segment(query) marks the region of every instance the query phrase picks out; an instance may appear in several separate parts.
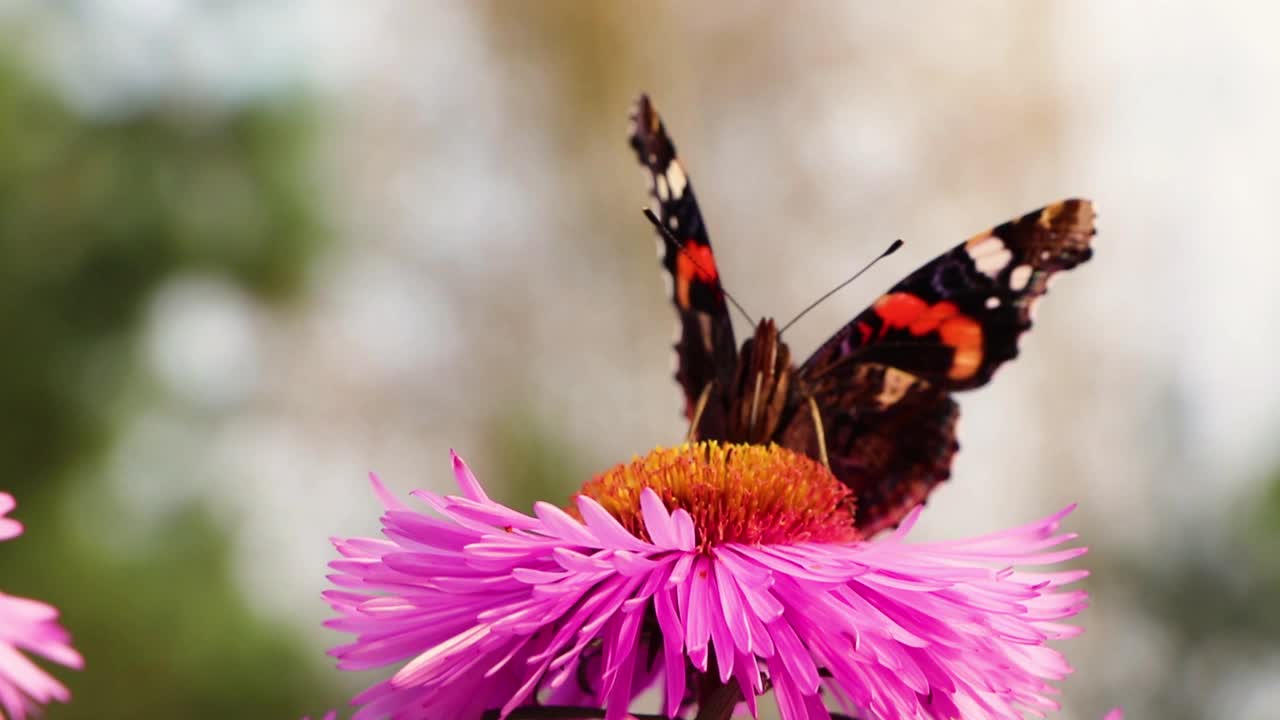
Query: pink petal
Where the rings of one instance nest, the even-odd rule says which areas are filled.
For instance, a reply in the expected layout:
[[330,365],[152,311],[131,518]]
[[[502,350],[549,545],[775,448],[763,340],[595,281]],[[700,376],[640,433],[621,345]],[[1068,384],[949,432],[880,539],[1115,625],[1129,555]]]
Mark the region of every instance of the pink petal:
[[475,476],[465,462],[455,451],[451,449],[450,455],[455,478],[464,497],[476,501],[486,503],[492,503]]

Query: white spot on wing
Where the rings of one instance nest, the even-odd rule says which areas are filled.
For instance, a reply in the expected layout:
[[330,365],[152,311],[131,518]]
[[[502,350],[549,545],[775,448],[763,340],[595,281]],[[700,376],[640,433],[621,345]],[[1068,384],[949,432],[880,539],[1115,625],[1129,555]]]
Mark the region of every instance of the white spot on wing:
[[975,258],[1004,249],[1004,244],[998,237],[992,236],[987,236],[966,249],[970,256]]
[[1041,297],[1036,297],[1030,301],[1027,307],[1028,320],[1034,320],[1036,315],[1037,310]]
[[[675,287],[672,275],[664,269],[660,274],[666,294],[668,298],[674,298]],[[656,238],[656,244],[657,256],[660,262],[665,261],[666,250],[665,243],[662,238]],[[677,323],[677,334],[679,334],[679,323]]]
[[995,309],[999,307],[1001,303],[1000,299],[995,296],[991,296],[986,299],[985,306],[988,309]]
[[1009,279],[1009,288],[1018,293],[1027,287],[1033,271],[1030,265],[1023,264],[1016,267],[1010,272]]
[[655,188],[657,197],[661,201],[666,202],[668,198],[668,186],[666,178],[661,175],[655,176]]
[[678,161],[673,160],[670,164],[666,174],[670,187],[671,194],[674,199],[678,199],[682,197],[687,186],[687,179]]
[[876,399],[882,408],[890,406],[902,398],[914,382],[914,378],[909,374],[891,367],[887,367],[883,377],[883,386]]
[[1003,270],[1012,258],[1012,253],[998,237],[991,236],[967,248],[968,253],[978,271],[993,278]]

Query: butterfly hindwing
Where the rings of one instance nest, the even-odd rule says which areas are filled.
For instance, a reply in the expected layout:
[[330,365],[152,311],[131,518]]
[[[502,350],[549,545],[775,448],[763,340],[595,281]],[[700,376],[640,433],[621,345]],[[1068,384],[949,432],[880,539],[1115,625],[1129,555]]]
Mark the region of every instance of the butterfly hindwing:
[[1075,267],[1091,257],[1090,242],[1094,234],[1092,203],[1072,198],[1029,213],[975,236],[911,273],[822,345],[798,371],[803,379],[840,371],[839,367],[862,362],[880,363],[910,372],[948,390],[971,389],[985,384],[1000,365],[1016,356],[1018,337],[1030,327],[1034,305],[1045,292],[1054,273]]
[[686,397],[686,417],[692,418],[701,395],[709,386],[713,389],[696,429],[705,437],[715,437],[723,432],[726,412],[724,390],[733,380],[737,362],[737,351],[729,312],[706,228],[689,179],[676,155],[676,150],[660,118],[647,97],[642,95],[632,111],[630,143],[640,163],[648,172],[651,194],[658,205],[658,217],[680,242],[683,248],[659,236],[661,261],[671,281],[671,294],[679,319],[678,338],[675,345],[677,361],[676,378]]
[[867,537],[896,524],[914,507],[924,501],[932,488],[949,477],[952,457],[958,448],[954,433],[959,410],[948,392],[916,376],[886,365],[860,362],[849,375],[826,375],[810,388],[813,405],[821,416],[821,434],[816,427],[812,407],[800,406],[778,438],[781,445],[813,457],[823,457],[818,442],[825,442],[826,457],[834,474],[855,493],[856,503],[855,524]]

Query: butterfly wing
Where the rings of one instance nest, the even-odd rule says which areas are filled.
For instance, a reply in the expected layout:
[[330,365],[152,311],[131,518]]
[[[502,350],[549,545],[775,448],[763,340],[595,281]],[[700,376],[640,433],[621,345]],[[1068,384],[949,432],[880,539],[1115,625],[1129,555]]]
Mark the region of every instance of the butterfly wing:
[[1088,200],[1069,199],[1029,213],[971,238],[910,274],[821,346],[799,370],[802,377],[815,378],[861,362],[879,363],[907,371],[948,390],[974,389],[988,382],[997,368],[1017,355],[1019,336],[1030,328],[1034,308],[1055,273],[1073,268],[1091,257],[1090,243],[1095,232],[1093,206]]
[[[820,416],[832,471],[858,496],[857,525],[869,534],[893,525],[925,498],[931,489],[949,476],[951,460],[957,448],[954,429],[959,411],[949,392],[979,387],[989,381],[998,367],[1016,356],[1019,336],[1030,328],[1034,307],[1055,273],[1072,268],[1090,258],[1095,216],[1089,200],[1070,199],[1037,210],[969,239],[909,275],[828,340],[797,370],[794,384],[800,403],[814,403]],[[798,406],[780,436],[784,444],[816,456],[818,437],[812,412]]]
[[[832,472],[855,492],[856,501],[855,525],[868,537],[899,522],[904,515],[925,499],[932,488],[949,477],[951,460],[958,447],[955,438],[955,424],[960,411],[948,392],[917,376],[878,363],[858,363],[848,375],[829,375],[815,380],[808,389],[813,406],[807,398],[778,437],[781,445],[815,458],[822,458],[823,442]],[[814,409],[821,415],[821,431],[815,422]]]
[[630,144],[649,177],[651,194],[658,204],[658,217],[684,247],[659,236],[659,251],[663,266],[671,282],[671,296],[679,318],[678,337],[675,346],[677,361],[676,378],[686,397],[686,416],[692,420],[699,399],[710,384],[712,389],[696,430],[704,437],[723,436],[726,411],[724,390],[732,381],[736,363],[736,345],[729,313],[706,228],[691,183],[676,155],[676,150],[660,118],[647,96],[641,95],[632,111]]

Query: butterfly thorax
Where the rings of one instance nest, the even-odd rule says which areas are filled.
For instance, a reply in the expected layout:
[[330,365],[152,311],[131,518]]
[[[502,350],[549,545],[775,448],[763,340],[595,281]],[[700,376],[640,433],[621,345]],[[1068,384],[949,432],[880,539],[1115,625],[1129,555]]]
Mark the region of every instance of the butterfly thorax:
[[787,409],[792,368],[788,346],[780,339],[777,326],[772,319],[762,319],[758,325],[753,336],[744,343],[739,354],[733,384],[728,390],[726,440],[731,442],[766,443],[773,439]]

